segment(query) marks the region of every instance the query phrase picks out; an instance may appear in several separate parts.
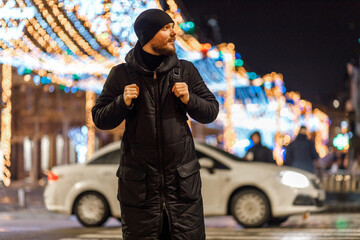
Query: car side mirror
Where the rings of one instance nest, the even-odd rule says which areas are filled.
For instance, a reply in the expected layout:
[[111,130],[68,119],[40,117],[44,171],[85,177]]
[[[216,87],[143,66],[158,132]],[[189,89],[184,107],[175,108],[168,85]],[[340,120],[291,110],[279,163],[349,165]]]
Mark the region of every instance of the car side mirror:
[[201,167],[208,170],[212,175],[214,172],[214,161],[213,161],[209,158],[203,157],[205,158],[200,158],[199,161]]

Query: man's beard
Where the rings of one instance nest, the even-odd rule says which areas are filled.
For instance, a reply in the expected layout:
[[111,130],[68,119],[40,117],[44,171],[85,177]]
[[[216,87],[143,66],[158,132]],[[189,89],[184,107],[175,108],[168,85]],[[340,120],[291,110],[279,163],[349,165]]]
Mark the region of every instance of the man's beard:
[[175,55],[175,45],[171,46],[173,47],[168,47],[167,45],[169,41],[168,41],[165,43],[156,42],[152,45],[152,49],[160,55],[171,56]]

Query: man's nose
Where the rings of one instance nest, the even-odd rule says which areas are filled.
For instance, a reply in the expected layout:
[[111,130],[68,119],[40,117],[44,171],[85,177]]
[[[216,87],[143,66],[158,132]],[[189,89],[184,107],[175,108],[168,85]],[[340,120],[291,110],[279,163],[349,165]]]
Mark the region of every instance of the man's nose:
[[176,33],[172,27],[171,31],[171,35],[172,37],[176,36]]

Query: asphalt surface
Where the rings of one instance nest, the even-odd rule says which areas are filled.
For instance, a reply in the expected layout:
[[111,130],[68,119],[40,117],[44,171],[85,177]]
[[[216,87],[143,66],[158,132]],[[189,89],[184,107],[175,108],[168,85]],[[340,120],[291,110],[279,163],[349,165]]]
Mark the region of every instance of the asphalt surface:
[[[266,226],[262,228],[252,229],[245,229],[236,223],[233,218],[228,216],[222,217],[209,217],[205,218],[207,240],[234,240],[238,239],[255,240],[322,240],[326,239],[343,240],[350,240],[360,239],[360,214],[356,213],[324,213],[320,214],[312,214],[306,220],[300,215],[290,217],[288,220],[279,226]],[[84,240],[107,239],[122,239],[121,234],[121,224],[116,218],[110,218],[103,227],[93,228],[85,228],[80,225],[75,216],[67,216],[48,212],[44,209],[31,210],[30,209],[7,212],[0,212],[0,240]]]
[[[122,239],[121,234],[121,224],[116,218],[110,218],[103,227],[95,228],[86,228],[80,225],[75,216],[68,216],[49,212],[45,209],[43,199],[43,185],[32,186],[22,183],[14,184],[9,188],[0,187],[0,240],[80,240],[111,239]],[[360,200],[357,196],[345,195],[330,195],[328,198],[330,205],[328,212],[317,214],[311,214],[309,218],[305,219],[300,215],[291,217],[285,222],[279,226],[266,226],[256,229],[244,229],[235,222],[233,218],[228,216],[222,217],[209,217],[205,218],[207,240],[234,240],[238,239],[255,240],[320,240],[328,239],[340,240],[360,240],[360,217],[359,204]],[[26,197],[25,207],[19,206],[18,189],[24,189]]]

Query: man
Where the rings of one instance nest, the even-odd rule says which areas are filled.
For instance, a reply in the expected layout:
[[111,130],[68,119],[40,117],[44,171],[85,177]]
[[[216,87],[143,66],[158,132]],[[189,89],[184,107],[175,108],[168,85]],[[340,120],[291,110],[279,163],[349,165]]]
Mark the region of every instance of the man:
[[260,132],[256,131],[250,137],[254,144],[254,146],[250,148],[247,152],[245,156],[245,159],[249,161],[262,162],[275,163],[272,152],[270,149],[262,145],[261,141],[261,137]]
[[120,202],[123,236],[123,240],[161,239],[184,240],[200,240],[205,239],[205,234],[201,191],[200,166],[196,156],[193,139],[187,123],[187,114],[200,123],[210,123],[216,119],[220,107],[214,96],[205,85],[197,70],[191,62],[177,59],[174,43],[175,39],[174,22],[168,14],[158,9],[149,9],[139,15],[135,22],[134,27],[138,40],[136,46],[126,55],[126,63],[115,66],[110,72],[106,81],[102,92],[92,110],[94,124],[101,129],[111,129],[117,127],[122,121],[126,120],[125,130],[121,146],[122,156],[117,174],[119,182],[118,198]]
[[314,173],[315,171],[314,165],[314,161],[319,158],[318,154],[315,149],[314,143],[307,138],[307,130],[305,126],[301,126],[298,135],[294,141],[289,144],[286,150],[285,161],[285,165],[289,165],[298,168]]

